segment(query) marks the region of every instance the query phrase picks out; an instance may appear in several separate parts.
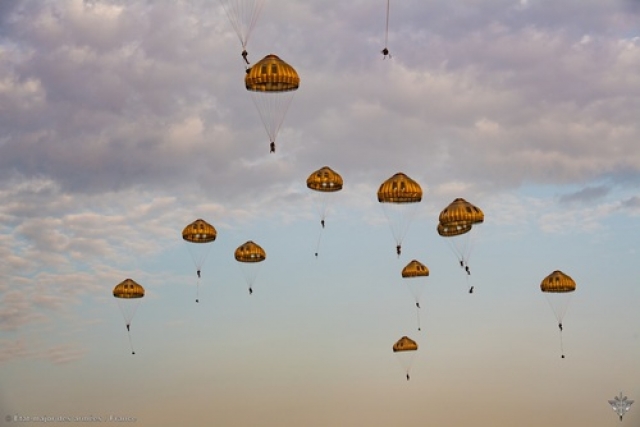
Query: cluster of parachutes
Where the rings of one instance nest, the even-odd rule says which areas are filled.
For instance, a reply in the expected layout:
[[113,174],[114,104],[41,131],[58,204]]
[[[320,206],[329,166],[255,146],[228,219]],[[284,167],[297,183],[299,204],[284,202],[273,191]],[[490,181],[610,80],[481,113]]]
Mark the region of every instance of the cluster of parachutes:
[[[274,54],[267,55],[252,66],[248,59],[247,45],[263,8],[264,0],[219,0],[240,42],[242,49],[241,55],[246,63],[245,86],[257,109],[269,140],[270,152],[275,153],[276,139],[294,95],[300,84],[300,77],[294,68]],[[396,254],[400,257],[403,241],[423,196],[422,188],[417,182],[400,171],[382,182],[377,193],[377,198],[388,221],[395,243]],[[484,214],[481,209],[461,198],[457,198],[440,212],[437,233],[446,239],[468,278],[470,274],[469,259],[472,247],[470,236],[474,225],[484,222]],[[217,232],[214,226],[202,219],[197,219],[183,228],[182,235],[193,260],[197,275],[196,297],[194,301],[199,302],[199,289],[202,269],[212,243],[216,240]],[[309,174],[306,186],[316,194],[321,227],[315,251],[317,257],[326,220],[330,195],[343,189],[343,177],[327,165]],[[562,321],[570,295],[577,287],[570,277],[559,271],[555,271],[543,280],[540,290],[547,295],[562,333]],[[141,298],[146,294],[144,288],[133,280],[128,278],[114,287],[113,296],[117,299],[124,318],[133,355],[135,354],[131,341],[130,326]],[[247,241],[235,250],[234,257],[241,267],[250,295],[262,262],[266,259],[266,251],[254,241]],[[417,324],[420,331],[420,301],[425,278],[429,276],[429,269],[421,262],[413,260],[403,268],[401,275],[414,298],[417,312]],[[409,379],[409,370],[418,347],[417,342],[403,335],[393,346],[393,352],[398,355]],[[388,41],[390,1],[387,0],[383,58],[389,57]]]

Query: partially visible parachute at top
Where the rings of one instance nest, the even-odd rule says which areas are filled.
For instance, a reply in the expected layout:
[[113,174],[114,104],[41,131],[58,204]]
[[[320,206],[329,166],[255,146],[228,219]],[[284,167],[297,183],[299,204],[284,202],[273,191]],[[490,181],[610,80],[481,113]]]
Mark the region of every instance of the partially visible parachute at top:
[[573,279],[561,271],[556,270],[544,278],[540,285],[541,292],[544,293],[556,317],[560,334],[561,358],[565,358],[563,350],[562,334],[563,328],[563,319],[565,314],[572,294],[576,289],[577,285]]
[[243,50],[242,55],[246,63],[249,64],[247,57],[248,54],[246,48],[250,37],[260,15],[265,0],[219,0],[223,7],[229,20],[241,43]]
[[343,179],[341,175],[329,167],[325,166],[310,174],[306,181],[307,187],[317,193],[318,207],[320,218],[321,229],[316,246],[315,256],[317,257],[322,236],[322,233],[325,227],[325,221],[327,213],[329,199],[331,194],[342,190],[343,186]]
[[182,234],[183,240],[185,241],[196,268],[197,278],[196,302],[199,302],[199,287],[202,267],[211,247],[210,243],[216,240],[217,234],[215,227],[202,219],[198,219],[189,224],[183,229]]
[[259,113],[270,140],[270,152],[274,154],[276,138],[295,92],[299,88],[300,78],[295,69],[275,55],[271,54],[265,57],[248,69],[245,78],[246,89],[250,92],[254,103]]
[[403,173],[396,173],[381,184],[377,193],[378,200],[381,204],[384,212],[389,222],[396,244],[396,250],[398,257],[401,255],[401,245],[416,212],[418,203],[422,200],[423,192],[419,184],[415,181]]

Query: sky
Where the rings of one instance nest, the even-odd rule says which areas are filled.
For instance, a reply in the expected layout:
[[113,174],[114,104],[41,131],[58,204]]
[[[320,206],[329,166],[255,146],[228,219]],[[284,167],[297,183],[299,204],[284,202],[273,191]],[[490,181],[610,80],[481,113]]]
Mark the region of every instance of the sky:
[[[636,0],[530,0],[390,1],[388,43],[391,58],[383,58],[387,2],[366,0],[266,0],[246,47],[252,64],[273,53],[295,68],[301,80],[277,137],[277,153],[269,154],[269,138],[243,81],[245,72],[241,43],[218,0],[22,0],[0,1],[0,424],[32,425],[43,420],[72,425],[121,422],[143,426],[341,426],[438,425],[450,427],[640,426],[640,407],[633,407],[621,423],[606,402],[621,392],[640,402],[640,123],[640,3]],[[419,183],[423,191],[397,257],[389,222],[375,194],[381,183],[401,171]],[[458,196],[483,209],[485,220],[471,231],[470,276],[461,269],[448,241],[436,233],[439,212]],[[563,319],[562,348],[556,318],[539,284],[554,269],[570,275],[577,284]],[[317,195],[305,186],[307,176],[326,164],[344,177],[344,190],[329,195],[325,229],[321,229]],[[218,231],[198,278],[182,229],[200,217]],[[128,277],[146,288],[128,333],[112,289]],[[250,292],[233,250],[250,239],[267,253]],[[417,328],[415,302],[400,271],[414,258],[431,270],[422,281],[420,332]],[[409,379],[392,345],[404,335],[418,342]]]

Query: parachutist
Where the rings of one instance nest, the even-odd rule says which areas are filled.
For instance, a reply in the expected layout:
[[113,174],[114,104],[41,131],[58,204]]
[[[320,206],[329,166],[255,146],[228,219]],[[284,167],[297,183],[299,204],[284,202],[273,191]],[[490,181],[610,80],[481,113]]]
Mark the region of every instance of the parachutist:
[[460,263],[460,267],[463,268],[464,268],[464,262],[465,261],[461,260],[458,262]]
[[470,274],[470,270],[468,266],[465,266],[465,271],[466,271],[469,276]]
[[195,302],[198,303],[199,303],[199,299],[196,299]]
[[271,142],[270,145],[270,153],[275,153],[276,148],[275,146],[275,142]]
[[135,353],[136,352],[132,351],[132,355],[135,355]]
[[565,356],[564,354],[560,356],[562,357],[560,358],[563,358],[564,360]]
[[406,374],[406,378],[408,382],[410,379],[410,378],[409,374]]
[[400,256],[401,254],[401,245],[397,245],[396,248],[397,255]]
[[321,224],[322,228],[325,228],[325,222],[323,218],[321,221]]
[[242,56],[248,66],[250,64],[247,58],[248,54],[249,53],[245,50],[244,51],[243,49]]
[[472,294],[474,290],[474,286],[471,286],[469,290],[469,294]]
[[562,323],[559,323],[558,326],[560,331],[561,331],[562,333],[563,329]]
[[315,256],[317,259],[318,255],[318,252],[315,252]]
[[200,278],[201,278],[201,271],[199,270],[197,270],[197,277]]
[[130,331],[130,324],[126,324],[127,331]]
[[251,287],[249,289],[249,294],[252,295],[253,291]]
[[383,60],[387,58],[391,58],[390,52],[389,51],[387,47],[385,47],[381,52],[383,55]]
[[420,309],[420,305],[419,302],[416,302],[416,306],[419,310]]

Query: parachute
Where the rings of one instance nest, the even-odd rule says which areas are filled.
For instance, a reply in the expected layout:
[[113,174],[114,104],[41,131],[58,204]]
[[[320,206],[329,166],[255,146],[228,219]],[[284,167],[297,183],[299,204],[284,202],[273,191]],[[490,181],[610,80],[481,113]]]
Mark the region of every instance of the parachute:
[[402,242],[417,210],[417,203],[421,201],[423,193],[419,184],[415,181],[403,173],[397,173],[380,185],[377,195],[378,199],[389,222],[396,244],[396,250],[398,257],[400,256]]
[[415,300],[415,304],[417,311],[417,317],[418,331],[421,331],[420,318],[420,301],[424,286],[421,280],[417,280],[417,279],[429,276],[429,269],[422,263],[416,260],[413,260],[404,267],[401,273],[403,279],[410,279],[404,281],[409,289]]
[[324,230],[329,198],[329,194],[342,190],[343,184],[343,179],[339,174],[327,166],[325,166],[320,169],[312,173],[307,179],[306,183],[307,187],[317,193],[319,201],[318,205],[320,217],[321,230],[316,247],[315,255],[317,258],[323,230]]
[[252,241],[248,241],[236,249],[234,256],[239,263],[245,277],[245,280],[248,286],[249,294],[253,294],[253,285],[256,279],[261,264],[260,263],[266,259],[266,253],[262,247]]
[[227,16],[241,43],[243,50],[242,55],[246,63],[249,64],[246,48],[250,36],[257,22],[265,0],[220,0]]
[[622,421],[624,414],[630,410],[631,404],[635,402],[632,400],[628,400],[627,396],[623,396],[621,391],[619,396],[615,396],[613,400],[608,400],[608,402],[619,417],[620,421]]
[[183,239],[186,243],[196,268],[197,276],[196,303],[199,302],[199,287],[202,267],[211,247],[209,244],[215,240],[217,236],[217,230],[210,224],[202,219],[198,219],[185,227],[182,232]]
[[116,298],[125,322],[132,352],[132,354],[135,354],[131,339],[130,330],[130,326],[141,299],[145,294],[144,288],[133,280],[128,278],[116,285],[113,291],[113,296]]
[[407,382],[410,378],[410,373],[411,367],[413,363],[418,346],[416,342],[408,337],[403,335],[393,346],[393,351],[397,356],[401,364],[405,371]]
[[[437,229],[439,235],[446,238],[452,251],[458,260],[460,267],[464,269],[468,277],[470,274],[470,268],[468,263],[472,248],[472,243],[469,232],[470,233],[473,225],[479,224],[484,221],[484,214],[481,209],[461,198],[457,198],[440,213]],[[471,286],[470,294],[474,288]]]
[[275,153],[275,140],[295,92],[299,87],[300,79],[295,69],[275,55],[271,54],[265,57],[248,69],[245,78],[246,89],[251,93],[253,101],[260,115],[263,124],[270,139],[270,151]]
[[568,306],[571,297],[576,288],[576,283],[571,277],[558,270],[556,270],[543,279],[540,286],[541,290],[545,295],[553,312],[557,320],[560,333],[561,358],[565,358],[563,350],[562,336],[563,326],[562,322]]

